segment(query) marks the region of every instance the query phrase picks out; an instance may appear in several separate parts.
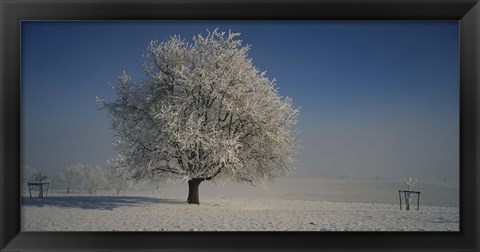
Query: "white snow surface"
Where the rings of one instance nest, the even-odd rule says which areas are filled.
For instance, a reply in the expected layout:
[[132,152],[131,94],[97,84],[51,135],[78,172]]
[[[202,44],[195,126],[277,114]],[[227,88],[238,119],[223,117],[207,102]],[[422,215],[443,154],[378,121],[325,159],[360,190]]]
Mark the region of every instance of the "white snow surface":
[[411,211],[400,210],[398,192],[405,189],[402,181],[375,181],[329,180],[313,178],[280,178],[266,189],[243,184],[227,183],[223,185],[214,185],[207,181],[200,185],[200,205],[190,205],[185,202],[188,190],[186,183],[162,183],[158,188],[154,185],[137,185],[137,189],[116,195],[109,191],[100,191],[95,195],[77,194],[66,194],[59,192],[50,192],[47,198],[28,198],[27,192],[22,195],[21,220],[21,231],[459,231],[459,185],[442,182],[420,182],[412,189],[421,191],[420,202],[420,209],[416,211],[416,197],[412,195],[412,207]]

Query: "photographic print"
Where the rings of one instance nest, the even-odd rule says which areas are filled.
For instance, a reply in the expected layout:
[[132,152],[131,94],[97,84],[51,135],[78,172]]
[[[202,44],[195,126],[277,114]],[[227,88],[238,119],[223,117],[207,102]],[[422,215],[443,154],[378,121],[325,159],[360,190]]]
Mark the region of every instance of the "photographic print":
[[201,21],[21,21],[21,231],[455,231],[460,231],[459,198],[459,21]]

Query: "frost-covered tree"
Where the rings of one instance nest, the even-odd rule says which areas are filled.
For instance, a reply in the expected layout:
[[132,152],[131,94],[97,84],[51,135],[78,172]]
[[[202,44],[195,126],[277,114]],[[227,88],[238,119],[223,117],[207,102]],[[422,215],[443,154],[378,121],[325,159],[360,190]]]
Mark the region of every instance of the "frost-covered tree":
[[99,167],[94,167],[86,165],[80,163],[76,163],[66,167],[59,172],[53,179],[54,187],[60,187],[65,188],[67,195],[74,190],[80,190],[88,192],[90,194],[95,193],[97,189],[103,187],[106,183],[105,176],[103,170]]
[[48,175],[47,177],[43,172],[38,172],[33,175],[33,180],[38,183],[42,183],[44,181],[48,179]]
[[39,172],[35,170],[36,169],[29,167],[31,166],[25,165],[21,170],[21,178],[23,185],[25,185],[29,182],[34,182],[34,176]]
[[263,183],[277,176],[284,175],[293,169],[293,161],[297,146],[296,132],[293,127],[297,120],[298,110],[292,107],[292,99],[281,97],[275,85],[275,80],[269,80],[263,72],[256,68],[248,56],[250,45],[243,45],[238,33],[214,31],[205,35],[197,34],[190,43],[176,35],[164,42],[152,41],[147,50],[145,68],[147,79],[136,83],[125,73],[119,77],[118,83],[112,86],[118,96],[112,101],[98,100],[101,106],[107,110],[111,120],[111,126],[116,133],[115,148],[120,154],[118,158],[110,160],[110,164],[121,172],[124,177],[139,179],[149,178],[154,179],[178,178],[188,182],[189,188],[187,203],[199,204],[198,187],[201,182],[221,178],[237,181],[245,181],[255,184]]
[[84,166],[83,171],[83,188],[90,194],[96,193],[98,189],[103,187],[107,182],[105,178],[103,170],[99,167]]
[[77,190],[81,188],[83,179],[84,179],[84,171],[85,167],[84,165],[79,163],[75,163],[75,164],[70,165],[61,170],[53,179],[54,187],[60,187],[65,188],[67,194],[68,194],[73,190],[77,189]]
[[132,187],[133,186],[131,182],[132,181],[130,181],[123,177],[114,170],[110,169],[108,173],[106,174],[107,186],[110,190],[111,189],[115,190],[116,194],[120,194],[120,191],[126,190]]

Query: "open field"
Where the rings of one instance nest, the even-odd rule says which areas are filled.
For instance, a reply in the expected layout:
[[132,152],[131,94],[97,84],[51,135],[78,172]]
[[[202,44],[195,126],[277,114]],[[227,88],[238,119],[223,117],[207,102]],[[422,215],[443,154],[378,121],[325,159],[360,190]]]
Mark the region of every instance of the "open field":
[[58,192],[50,192],[46,199],[22,197],[22,231],[224,231],[459,231],[459,198],[458,185],[441,182],[419,182],[414,189],[421,191],[420,210],[416,211],[416,199],[411,211],[399,210],[398,189],[405,189],[401,181],[376,181],[326,180],[311,178],[284,178],[277,181],[267,189],[232,183],[217,186],[204,182],[200,186],[200,205],[189,205],[185,203],[187,192],[187,184],[164,183],[158,187],[150,185],[139,185],[133,190],[116,195],[108,191],[101,191],[94,195],[72,194],[68,195]]

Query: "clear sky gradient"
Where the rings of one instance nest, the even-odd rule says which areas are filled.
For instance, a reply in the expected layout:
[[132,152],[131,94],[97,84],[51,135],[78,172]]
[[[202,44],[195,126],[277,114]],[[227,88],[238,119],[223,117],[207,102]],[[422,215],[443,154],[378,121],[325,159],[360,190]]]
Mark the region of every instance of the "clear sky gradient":
[[22,22],[22,163],[51,175],[60,169],[75,162],[106,167],[106,160],[118,155],[111,149],[113,134],[105,111],[99,109],[95,96],[112,99],[114,94],[106,83],[116,83],[116,78],[125,70],[136,80],[143,79],[142,56],[152,38],[164,41],[176,33],[189,40],[196,34],[219,28],[224,31],[240,32],[243,43],[253,45],[249,55],[258,68],[266,71],[269,78],[276,78],[280,94],[292,97],[294,106],[301,109],[298,126],[303,146],[298,156],[297,174],[327,177],[349,176],[353,178],[376,178],[397,179],[410,176],[424,179],[439,178],[458,179],[459,167],[459,33],[457,21],[297,21],[264,21],[210,22],[203,21],[107,22]]

